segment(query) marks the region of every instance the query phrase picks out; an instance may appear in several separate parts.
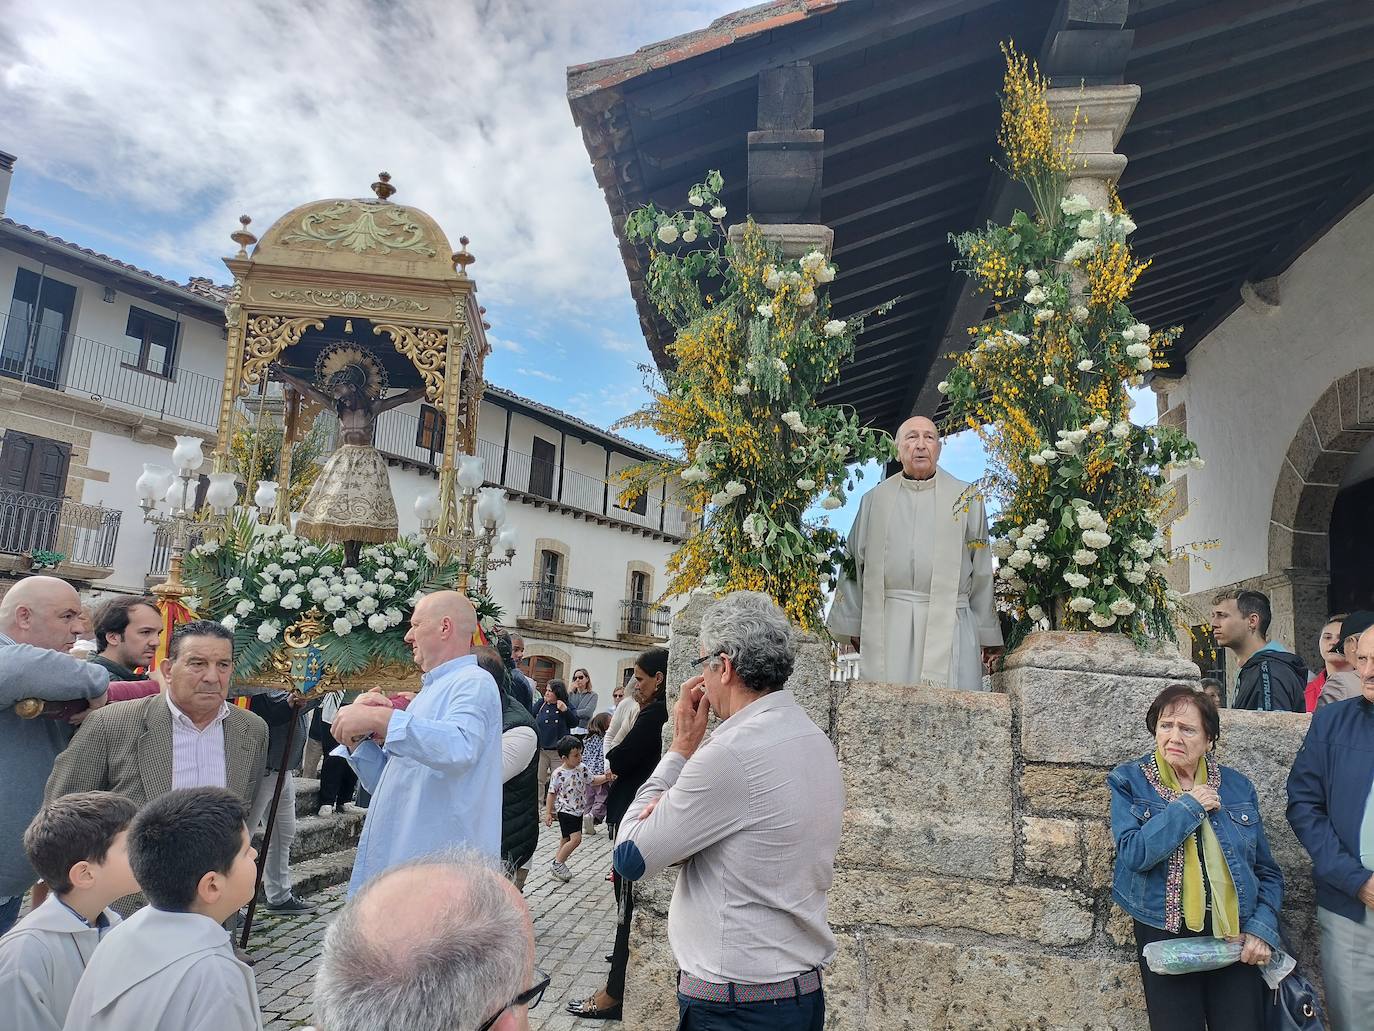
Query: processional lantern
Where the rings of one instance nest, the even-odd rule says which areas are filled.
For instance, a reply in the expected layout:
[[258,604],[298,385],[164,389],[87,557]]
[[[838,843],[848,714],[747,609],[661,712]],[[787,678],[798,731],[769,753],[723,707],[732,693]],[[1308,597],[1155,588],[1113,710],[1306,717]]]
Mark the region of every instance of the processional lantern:
[[[387,173],[379,173],[371,198],[317,200],[288,212],[257,237],[245,215],[231,236],[238,253],[225,260],[234,280],[226,310],[226,365],[211,472],[200,512],[196,508],[200,448],[180,438],[170,466],[150,464],[139,479],[138,492],[146,519],[161,526],[169,537],[172,556],[165,592],[180,596],[180,557],[198,536],[212,535],[250,500],[259,521],[288,525],[300,498],[293,496],[292,450],[325,405],[298,386],[317,385],[317,363],[330,349],[356,348],[379,373],[382,389],[408,391],[436,410],[444,435],[436,489],[416,501],[421,527],[433,548],[484,584],[489,568],[510,563],[515,547],[515,531],[505,525],[504,497],[481,489],[487,476],[474,452],[487,345],[485,321],[468,268],[476,261],[465,236],[455,251],[439,225],[423,210],[394,203],[396,189]],[[252,438],[251,455],[245,463],[243,441]]]

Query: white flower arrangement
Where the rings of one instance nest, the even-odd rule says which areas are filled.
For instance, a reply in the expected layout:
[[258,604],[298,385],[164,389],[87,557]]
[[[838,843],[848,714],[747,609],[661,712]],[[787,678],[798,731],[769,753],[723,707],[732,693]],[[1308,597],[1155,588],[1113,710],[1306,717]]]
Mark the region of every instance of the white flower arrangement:
[[844,321],[837,319],[833,319],[826,322],[823,327],[823,333],[828,337],[837,337],[844,333],[847,325]]
[[1088,613],[1088,619],[1095,627],[1104,628],[1114,625],[1116,621],[1116,617],[1110,614],[1100,612],[1095,610]]
[[1086,588],[1090,582],[1090,578],[1081,573],[1070,571],[1063,574],[1063,579],[1070,587],[1080,590]]
[[666,244],[671,244],[678,240],[679,235],[679,231],[673,223],[667,222],[659,227],[657,234],[659,240]]
[[1095,564],[1098,560],[1098,553],[1088,548],[1082,548],[1075,551],[1072,556],[1072,560],[1079,566],[1087,566]]
[[1092,599],[1084,596],[1074,596],[1069,601],[1069,607],[1071,611],[1079,613],[1084,613],[1092,611],[1095,604]]
[[774,313],[773,305],[765,303],[757,305],[756,311],[759,316],[766,320],[772,318]]
[[1085,214],[1093,210],[1093,206],[1083,194],[1071,194],[1063,197],[1060,203],[1061,212],[1065,215],[1070,217]]

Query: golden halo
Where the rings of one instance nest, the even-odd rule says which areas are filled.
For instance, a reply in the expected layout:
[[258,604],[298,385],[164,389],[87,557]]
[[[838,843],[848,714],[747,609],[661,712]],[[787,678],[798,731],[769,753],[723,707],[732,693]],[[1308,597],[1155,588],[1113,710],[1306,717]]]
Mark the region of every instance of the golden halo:
[[365,392],[375,399],[383,398],[388,388],[388,375],[381,363],[371,354],[354,344],[337,344],[322,352],[316,362],[316,382],[322,388],[326,388],[333,375],[352,365],[362,366],[366,374]]

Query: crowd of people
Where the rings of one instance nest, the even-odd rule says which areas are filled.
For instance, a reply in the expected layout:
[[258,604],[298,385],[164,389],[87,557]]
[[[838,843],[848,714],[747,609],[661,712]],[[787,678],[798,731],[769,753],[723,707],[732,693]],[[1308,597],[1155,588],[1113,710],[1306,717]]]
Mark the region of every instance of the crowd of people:
[[[837,948],[825,915],[845,799],[835,748],[784,687],[795,665],[795,634],[781,608],[760,593],[733,592],[703,615],[695,675],[680,687],[666,751],[668,651],[646,650],[603,711],[585,668],[539,689],[519,667],[523,640],[498,632],[490,647],[475,645],[476,613],[462,594],[438,591],[417,603],[407,636],[423,681],[419,693],[307,700],[267,691],[232,705],[233,636],[214,621],[178,626],[158,663],[162,619],[151,599],[118,599],[86,614],[70,584],[34,575],[0,598],[0,769],[8,783],[0,816],[0,1011],[16,1013],[17,1030],[261,1029],[252,959],[234,946],[231,931],[262,880],[264,905],[278,913],[309,912],[292,890],[289,862],[295,799],[279,798],[270,846],[259,865],[253,843],[284,771],[320,766],[322,812],[366,811],[347,904],[328,930],[314,987],[320,1029],[523,1029],[550,979],[536,969],[532,923],[522,895],[543,824],[560,837],[546,876],[568,881],[570,855],[603,826],[614,843],[606,904],[617,916],[606,985],[567,1009],[588,1021],[622,1017],[637,883],[670,867],[679,867],[667,929],[678,973],[679,1026],[820,1031],[826,1018],[823,974]],[[1260,972],[1284,946],[1278,923],[1284,880],[1269,851],[1255,785],[1214,758],[1222,723],[1213,692],[1179,684],[1161,693],[1144,717],[1155,748],[1110,772],[1115,901],[1133,918],[1138,947],[1202,936],[1235,940],[1238,962],[1210,972],[1158,975],[1142,958],[1141,973],[1152,1028],[1258,1028],[1265,996]],[[1335,1031],[1361,1031],[1374,1023],[1374,619],[1367,612],[1334,617],[1322,631],[1323,672],[1309,682],[1299,658],[1269,639],[1269,601],[1255,592],[1231,592],[1215,600],[1214,633],[1239,666],[1232,706],[1316,711],[1288,780],[1288,821],[1313,861],[1327,1001]],[[22,720],[14,704],[38,698],[45,715]],[[94,634],[96,653],[88,660],[72,647],[83,632]]]

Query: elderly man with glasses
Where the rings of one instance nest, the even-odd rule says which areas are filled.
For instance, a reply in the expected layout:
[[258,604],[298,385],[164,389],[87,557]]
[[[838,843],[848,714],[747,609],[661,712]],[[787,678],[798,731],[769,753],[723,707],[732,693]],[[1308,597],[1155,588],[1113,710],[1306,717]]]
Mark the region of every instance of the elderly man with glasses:
[[[626,812],[613,855],[619,875],[636,881],[682,863],[669,912],[669,940],[680,971],[678,985],[680,1028],[703,1026],[693,1020],[708,1020],[713,1028],[819,1031],[825,1024],[821,971],[835,958],[836,944],[826,918],[827,893],[832,883],[844,799],[839,767],[832,744],[784,688],[796,658],[791,627],[779,607],[763,594],[736,591],[717,602],[701,620],[699,675],[684,683],[675,709],[672,745]],[[711,712],[723,720],[708,740],[704,735]]]
[[535,946],[532,922],[522,896],[491,861],[470,850],[431,856],[391,868],[367,883],[340,913],[327,932],[314,992],[315,1023],[326,1031],[447,1031],[473,1027],[480,1031],[530,1031],[529,1009],[538,1004],[551,979],[534,967]]

